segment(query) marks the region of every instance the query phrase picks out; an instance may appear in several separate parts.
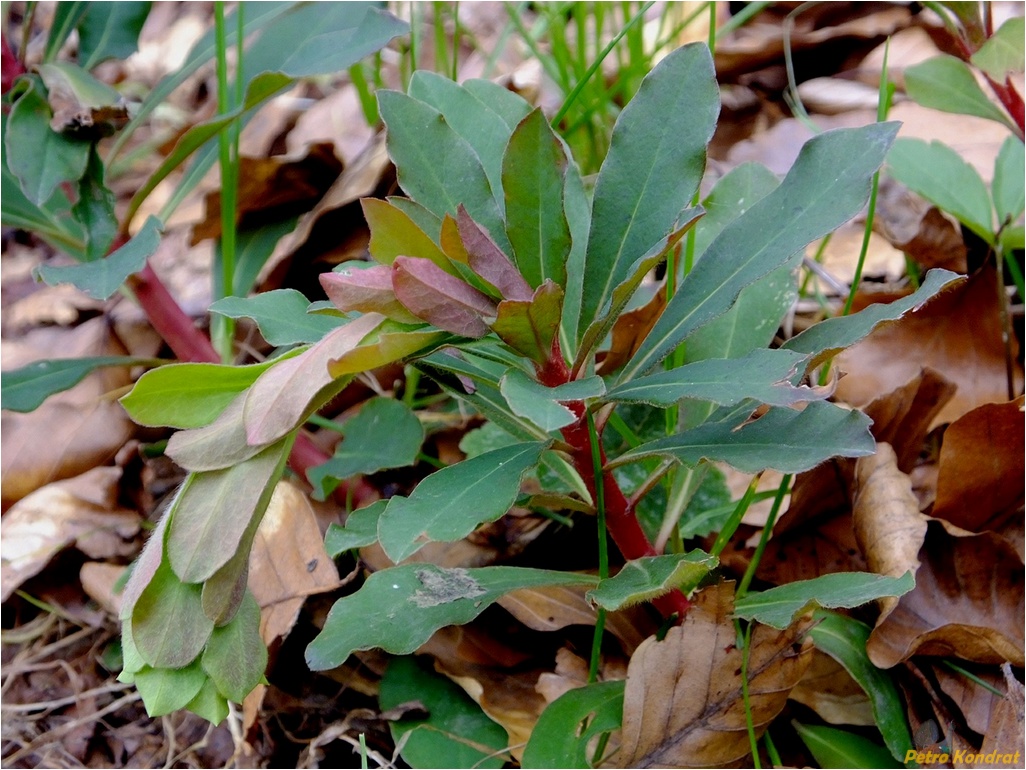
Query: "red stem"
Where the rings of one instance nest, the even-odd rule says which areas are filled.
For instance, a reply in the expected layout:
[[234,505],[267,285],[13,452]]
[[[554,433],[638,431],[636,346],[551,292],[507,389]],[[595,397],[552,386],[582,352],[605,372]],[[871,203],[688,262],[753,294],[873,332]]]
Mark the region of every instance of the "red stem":
[[987,74],[986,78],[990,86],[1019,128],[1021,139],[1026,131],[1026,115],[1024,115],[1024,104],[1022,96],[1018,94],[1011,82],[1010,77],[1004,85],[996,81]]
[[[632,507],[612,473],[602,473],[602,484],[607,529],[624,557],[630,560],[659,554],[645,534]],[[581,401],[567,403],[579,420],[562,430],[563,439],[572,447],[571,459],[594,500],[597,490],[589,431],[585,417],[585,404]],[[570,381],[570,374],[559,348],[558,339],[554,339],[549,360],[537,368],[539,381],[550,388]],[[654,600],[655,606],[667,617],[676,613],[679,619],[684,619],[691,602],[677,589]],[[600,464],[604,467],[606,460],[604,449],[599,445]]]
[[9,91],[13,84],[15,79],[26,71],[23,64],[13,53],[13,51],[4,36],[0,33],[0,59],[2,59],[2,81],[0,81],[0,92],[5,94]]

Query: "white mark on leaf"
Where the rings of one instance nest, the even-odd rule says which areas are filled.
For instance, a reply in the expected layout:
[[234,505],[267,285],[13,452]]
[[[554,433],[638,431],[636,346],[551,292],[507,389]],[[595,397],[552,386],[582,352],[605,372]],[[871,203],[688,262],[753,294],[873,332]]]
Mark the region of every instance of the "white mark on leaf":
[[416,571],[416,576],[423,588],[415,592],[410,600],[419,607],[424,608],[453,602],[462,599],[471,599],[488,593],[470,574],[466,569],[457,568],[455,569],[425,569]]

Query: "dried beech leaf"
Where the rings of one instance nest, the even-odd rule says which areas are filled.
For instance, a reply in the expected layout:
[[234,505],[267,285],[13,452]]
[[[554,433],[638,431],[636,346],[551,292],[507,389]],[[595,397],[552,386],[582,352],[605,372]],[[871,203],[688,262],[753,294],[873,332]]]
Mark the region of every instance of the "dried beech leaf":
[[[671,629],[662,642],[652,637],[640,646],[630,661],[624,700],[622,747],[616,761],[619,767],[710,767],[727,765],[744,759],[750,751],[741,681],[742,653],[736,646],[736,632],[732,617],[734,583],[722,583],[701,591],[683,625]],[[803,620],[782,632],[757,624],[751,638],[748,666],[750,706],[757,737],[784,707],[789,692],[801,678],[811,660],[812,642],[799,640],[811,621]]]
[[1023,666],[1024,632],[1023,622],[1024,606],[1023,563],[1014,546],[998,534],[991,532],[975,534],[956,529],[938,520],[931,520],[918,557],[921,563],[916,575],[916,587],[900,599],[896,608],[878,623],[868,640],[867,651],[873,663],[882,668],[890,668],[915,654],[952,656],[979,663],[1004,663]]
[[998,754],[997,761],[972,765],[976,767],[1008,767],[1014,762],[1020,761],[1026,750],[1024,738],[1024,717],[1026,713],[1024,702],[1024,686],[1013,675],[1009,667],[1006,663],[1002,668],[1007,692],[1003,699],[996,702],[991,714],[990,725],[985,735],[980,754],[987,756],[994,752]]
[[817,649],[813,654],[812,660],[803,677],[790,693],[789,698],[809,707],[829,723],[869,726],[876,725],[871,702],[865,691],[837,661]]
[[988,404],[973,410],[951,424],[945,432],[940,455],[936,498],[931,515],[968,530],[977,531],[987,528],[988,522],[1023,505],[1023,479],[1026,473],[1022,448],[1026,442],[1023,415],[1023,397],[1015,401],[1001,404]]

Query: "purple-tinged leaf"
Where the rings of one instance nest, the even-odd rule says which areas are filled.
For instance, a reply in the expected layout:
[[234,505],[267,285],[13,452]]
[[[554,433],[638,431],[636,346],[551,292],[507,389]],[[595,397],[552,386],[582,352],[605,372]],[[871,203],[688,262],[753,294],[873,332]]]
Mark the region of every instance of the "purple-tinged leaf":
[[[326,398],[334,393],[320,394],[334,382],[328,368],[329,362],[356,348],[359,343],[385,319],[377,313],[369,313],[327,334],[321,341],[299,355],[277,364],[259,377],[248,392],[243,408],[247,442],[251,445],[266,445],[282,437],[299,425],[316,405],[312,403],[319,394]],[[433,266],[427,260],[414,260]]]
[[490,331],[483,318],[495,318],[497,303],[461,280],[446,273],[432,263],[426,260],[400,256],[393,262],[392,273],[394,290],[401,303],[417,317],[449,332],[467,337],[483,337]]
[[461,204],[457,211],[457,222],[459,233],[468,255],[469,265],[474,272],[498,290],[505,299],[526,300],[531,297],[531,288],[513,264],[492,239],[487,231],[475,222]]
[[505,300],[498,305],[498,316],[491,326],[503,341],[538,364],[544,364],[550,357],[555,336],[558,331],[564,290],[551,281],[547,281],[537,288],[530,300]]
[[392,285],[392,271],[390,266],[382,264],[362,269],[344,269],[340,271],[320,274],[320,282],[330,300],[336,307],[345,312],[354,311],[379,313],[402,323],[418,323],[419,319],[403,307],[396,297]]

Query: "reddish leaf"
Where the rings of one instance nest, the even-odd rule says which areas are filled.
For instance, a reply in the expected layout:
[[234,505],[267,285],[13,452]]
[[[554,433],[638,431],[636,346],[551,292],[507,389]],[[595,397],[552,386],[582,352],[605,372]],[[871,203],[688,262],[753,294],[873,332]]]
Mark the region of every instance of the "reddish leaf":
[[400,302],[417,317],[449,332],[467,337],[484,337],[490,330],[483,319],[495,317],[496,307],[494,301],[461,280],[450,275],[427,260],[401,256],[394,259],[392,276],[394,291]]
[[505,299],[518,300],[529,300],[532,293],[529,285],[509,259],[495,243],[487,231],[473,220],[461,204],[457,212],[457,222],[459,233],[465,247],[471,269],[500,292]]
[[365,269],[347,269],[337,272],[324,273],[319,276],[320,282],[331,302],[342,311],[376,312],[403,323],[416,323],[420,320],[403,307],[396,297],[392,287],[392,269],[387,265],[376,265]]
[[549,279],[534,292],[529,301],[506,299],[499,304],[497,318],[492,324],[492,328],[502,340],[537,363],[542,365],[551,357],[553,341],[558,330],[563,300],[563,290]]

